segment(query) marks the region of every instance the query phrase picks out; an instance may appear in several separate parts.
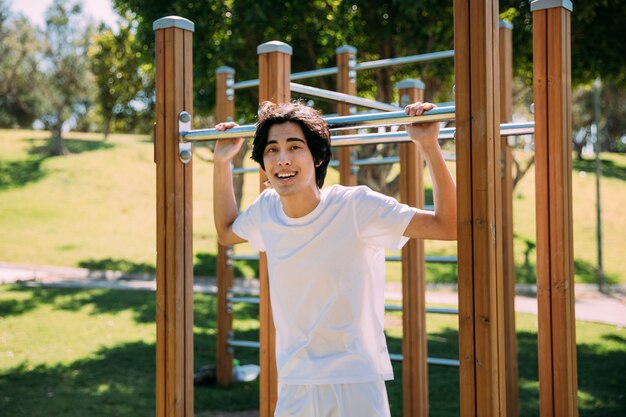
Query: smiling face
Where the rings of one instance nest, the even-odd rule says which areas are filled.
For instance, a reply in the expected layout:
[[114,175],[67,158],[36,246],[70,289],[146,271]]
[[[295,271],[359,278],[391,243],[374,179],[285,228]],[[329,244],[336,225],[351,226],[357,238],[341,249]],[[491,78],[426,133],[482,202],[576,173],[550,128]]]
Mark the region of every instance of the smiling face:
[[318,192],[315,173],[315,163],[301,127],[297,124],[292,122],[271,125],[268,134],[268,138],[263,155],[263,164],[270,183],[282,198],[296,196],[307,197]]

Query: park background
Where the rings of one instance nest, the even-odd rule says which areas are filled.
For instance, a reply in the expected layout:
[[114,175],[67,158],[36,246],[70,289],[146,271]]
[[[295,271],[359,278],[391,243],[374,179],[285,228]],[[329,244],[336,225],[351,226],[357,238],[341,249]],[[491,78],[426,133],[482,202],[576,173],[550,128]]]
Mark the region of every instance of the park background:
[[[358,62],[453,49],[452,1],[156,1],[114,0],[108,3],[50,1],[42,20],[27,16],[7,0],[0,1],[0,249],[0,262],[78,267],[150,275],[155,271],[155,173],[151,132],[154,119],[154,59],[152,21],[167,15],[179,15],[194,20],[194,127],[208,127],[214,123],[215,69],[225,64],[236,69],[236,81],[257,78],[256,46],[270,40],[281,40],[293,46],[292,72],[335,66],[335,49],[347,43],[357,48]],[[0,298],[0,409],[12,415],[35,415],[47,407],[81,415],[153,415],[154,295],[95,289],[67,290],[2,284]],[[597,286],[596,162],[600,162],[604,290],[617,295],[626,282],[626,273],[622,267],[626,245],[623,208],[626,204],[626,67],[619,27],[626,15],[626,2],[606,1],[575,2],[572,17],[573,139],[574,147],[573,191],[575,274],[577,285]],[[584,324],[578,329],[581,415],[624,415],[625,399],[619,388],[625,377],[626,337],[623,328]],[[531,289],[534,282],[535,241],[532,137],[517,139],[515,154],[514,218],[517,283]],[[356,85],[360,96],[396,104],[395,83],[409,77],[424,80],[426,99],[437,103],[453,101],[453,64],[451,60],[359,72]],[[528,1],[501,1],[501,18],[513,23],[514,121],[532,120],[532,23]],[[198,276],[213,276],[217,241],[212,223],[211,148],[202,145],[194,156],[194,269]],[[520,362],[530,364],[531,370],[520,374],[525,415],[536,415],[536,316],[519,317]],[[239,385],[230,391],[200,387],[198,409],[254,409],[253,383]],[[199,363],[211,362],[215,312],[213,298],[199,294],[196,316]],[[455,415],[455,391],[444,389],[457,383],[455,373],[440,375],[433,371],[431,415]],[[455,321],[434,319],[429,324],[429,349],[455,354]],[[360,181],[389,194],[397,193],[397,169],[361,170]],[[253,123],[257,102],[255,90],[237,92],[236,121]],[[454,266],[429,266],[427,278],[430,284],[453,284],[457,278]],[[256,196],[258,180],[247,176],[241,193],[244,207]],[[238,330],[255,336],[254,310],[244,309]],[[455,245],[428,242],[427,254],[454,255]],[[256,274],[254,264],[242,262],[236,265],[238,274],[251,280]],[[334,90],[335,79],[322,76],[309,84]],[[336,112],[332,104],[320,101],[312,103],[326,113]],[[398,268],[390,265],[389,280],[399,280]],[[240,360],[255,361],[255,352],[242,352]],[[331,170],[328,182],[337,181],[337,174]],[[379,155],[392,151],[361,150]]]

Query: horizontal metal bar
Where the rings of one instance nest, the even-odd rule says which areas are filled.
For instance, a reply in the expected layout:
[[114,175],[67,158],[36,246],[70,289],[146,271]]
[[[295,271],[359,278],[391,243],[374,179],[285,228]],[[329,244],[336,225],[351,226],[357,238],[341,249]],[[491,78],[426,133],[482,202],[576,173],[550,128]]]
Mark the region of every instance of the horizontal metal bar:
[[[454,359],[435,358],[427,357],[427,364],[432,365],[437,365],[455,367],[459,367],[459,361]],[[403,354],[389,354],[390,359],[393,361],[403,361]]]
[[180,133],[185,141],[209,141],[238,138],[250,138],[254,137],[256,130],[256,126],[251,124],[249,125],[244,125],[235,127],[221,132],[214,128],[193,130]]
[[[426,308],[426,313],[439,314],[444,314],[457,315],[458,313],[458,309],[447,308],[427,307]],[[385,311],[402,311],[402,306],[398,305],[385,305]]]
[[260,300],[259,297],[230,297],[229,296],[228,301],[232,303],[243,303],[256,304],[260,304]]
[[[430,61],[452,57],[454,57],[454,50],[443,51],[396,58],[368,61],[356,64],[354,70],[366,70],[391,66]],[[291,74],[290,80],[298,80],[323,76],[333,75],[338,73],[338,67],[325,68],[300,72]],[[234,83],[233,89],[241,89],[259,86],[259,79],[247,80]]]
[[402,109],[401,107],[394,105],[347,94],[305,85],[295,83],[291,83],[291,89],[292,93],[298,93],[308,96],[331,100],[335,102],[351,104],[367,108],[385,111],[397,111]]
[[259,255],[257,254],[232,254],[228,256],[230,260],[241,260],[258,261],[259,259]]
[[351,165],[356,166],[380,165],[398,163],[401,159],[398,157],[376,157],[372,158],[369,158],[353,160],[351,161]]
[[230,339],[227,341],[227,345],[233,347],[242,347],[259,349],[260,347],[260,342],[256,341],[250,341],[240,340]]
[[367,70],[398,65],[402,65],[421,62],[425,62],[454,57],[454,50],[446,50],[448,51],[443,51],[396,58],[384,59],[373,61],[358,63],[355,67],[356,70]]
[[[425,262],[428,263],[451,264],[457,263],[457,256],[432,256],[425,256]],[[231,254],[229,257],[230,260],[238,260],[259,261],[259,254]],[[389,262],[399,262],[402,260],[401,256],[386,256],[385,260]],[[432,205],[424,209],[431,209]]]
[[236,175],[237,174],[254,173],[259,172],[259,167],[251,167],[249,168],[234,168],[232,169],[232,173]]
[[[404,111],[387,112],[379,113],[369,113],[347,116],[324,117],[330,128],[335,130],[368,127],[393,125],[411,123],[435,121],[446,121],[454,119],[454,107],[441,107],[429,111],[419,116],[407,116]],[[185,141],[207,141],[238,138],[249,138],[254,136],[256,129],[255,125],[246,125],[238,126],[222,132],[216,130],[215,128],[192,130],[185,132],[180,132],[180,134]]]
[[408,116],[403,110],[390,112],[378,113],[368,113],[345,116],[328,117],[324,118],[331,130],[340,130],[379,126],[385,126],[425,122],[438,121],[450,121],[454,120],[455,106],[449,106],[447,107],[437,107],[418,116]]
[[[428,263],[453,264],[457,263],[457,256],[425,256],[425,262]],[[389,262],[399,262],[402,260],[401,256],[388,256],[384,259]]]
[[[452,120],[448,117],[454,113],[443,113],[439,115],[432,115],[428,114],[411,118],[402,112],[372,113],[365,113],[361,115],[329,117],[325,119],[341,126],[351,125],[351,127],[341,127],[336,129],[360,128],[359,127],[367,128],[378,126],[382,123],[386,125],[409,123],[416,121],[424,122],[438,118],[442,120]],[[351,146],[372,144],[399,143],[411,141],[408,135],[404,130],[394,132],[368,133],[349,135],[337,135],[331,136],[331,146]],[[207,141],[237,138],[250,138],[254,136],[256,128],[254,125],[243,125],[221,132],[213,128],[209,129],[192,130],[180,133],[186,141]],[[500,125],[500,136],[507,136],[530,135],[534,134],[534,122],[526,122],[522,123],[505,123]],[[456,134],[456,128],[441,128],[438,139],[445,140],[454,139]],[[248,172],[255,172],[250,167]],[[445,109],[437,108],[433,110]],[[432,118],[427,120],[427,116]],[[356,125],[357,121],[361,123]]]

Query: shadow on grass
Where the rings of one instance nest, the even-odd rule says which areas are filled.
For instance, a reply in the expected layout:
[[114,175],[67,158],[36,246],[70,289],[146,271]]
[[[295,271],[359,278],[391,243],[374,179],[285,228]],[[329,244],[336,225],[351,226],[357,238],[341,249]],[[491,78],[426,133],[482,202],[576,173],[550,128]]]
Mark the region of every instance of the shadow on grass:
[[[195,254],[194,271],[195,276],[205,276],[212,277],[216,276],[216,253],[200,252]],[[237,260],[233,262],[234,274],[235,277],[247,278],[258,277],[259,275],[259,265],[258,261],[248,260]]]
[[0,161],[0,190],[24,186],[32,182],[42,179],[45,173],[42,169],[41,165],[44,159],[42,158],[29,158],[29,159],[9,161]]
[[[574,272],[578,282],[589,284],[594,284],[598,283],[596,273],[596,267],[589,262],[579,259],[574,259]],[[616,276],[611,274],[604,273],[605,284],[615,284],[619,282]]]
[[[116,146],[114,143],[102,141],[103,140],[75,139],[63,139],[63,142],[67,150],[71,154],[78,154],[86,152],[95,151],[106,149],[110,149]],[[32,144],[28,152],[30,155],[34,155],[42,157],[49,157],[51,154],[51,145],[49,139],[42,143],[42,139],[29,139]]]
[[129,260],[116,258],[111,258],[95,259],[91,258],[79,262],[80,267],[95,271],[102,271],[107,270],[118,271],[128,273],[139,273],[154,274],[156,270],[155,266],[151,264],[134,262]]
[[[613,178],[618,179],[623,181],[626,180],[626,167],[616,164],[613,160],[601,159],[601,164],[602,176],[608,178]],[[596,166],[595,159],[585,159],[581,160],[573,159],[573,168],[574,170],[586,172],[595,174]]]
[[154,293],[144,291],[97,289],[75,289],[59,288],[29,287],[16,285],[10,287],[5,291],[20,293],[29,297],[20,297],[19,301],[9,300],[0,300],[0,312],[3,317],[23,315],[43,305],[49,305],[54,309],[68,311],[78,311],[86,307],[92,308],[89,314],[96,315],[105,313],[114,314],[129,310],[133,312],[133,319],[139,323],[145,323],[154,322],[156,307]]

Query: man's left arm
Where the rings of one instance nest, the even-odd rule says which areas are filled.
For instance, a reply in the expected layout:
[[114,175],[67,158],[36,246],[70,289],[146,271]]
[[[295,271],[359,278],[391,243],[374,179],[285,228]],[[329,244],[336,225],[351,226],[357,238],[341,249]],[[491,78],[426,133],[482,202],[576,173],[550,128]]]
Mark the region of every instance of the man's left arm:
[[[407,125],[407,131],[412,141],[417,144],[425,160],[432,179],[434,206],[434,211],[419,210],[413,217],[403,234],[408,237],[420,239],[455,240],[457,236],[457,215],[456,188],[451,174],[447,166],[438,142],[439,122],[430,122],[428,123],[418,123]],[[405,108],[406,113],[411,116],[418,115],[435,107],[433,104],[417,102]]]

